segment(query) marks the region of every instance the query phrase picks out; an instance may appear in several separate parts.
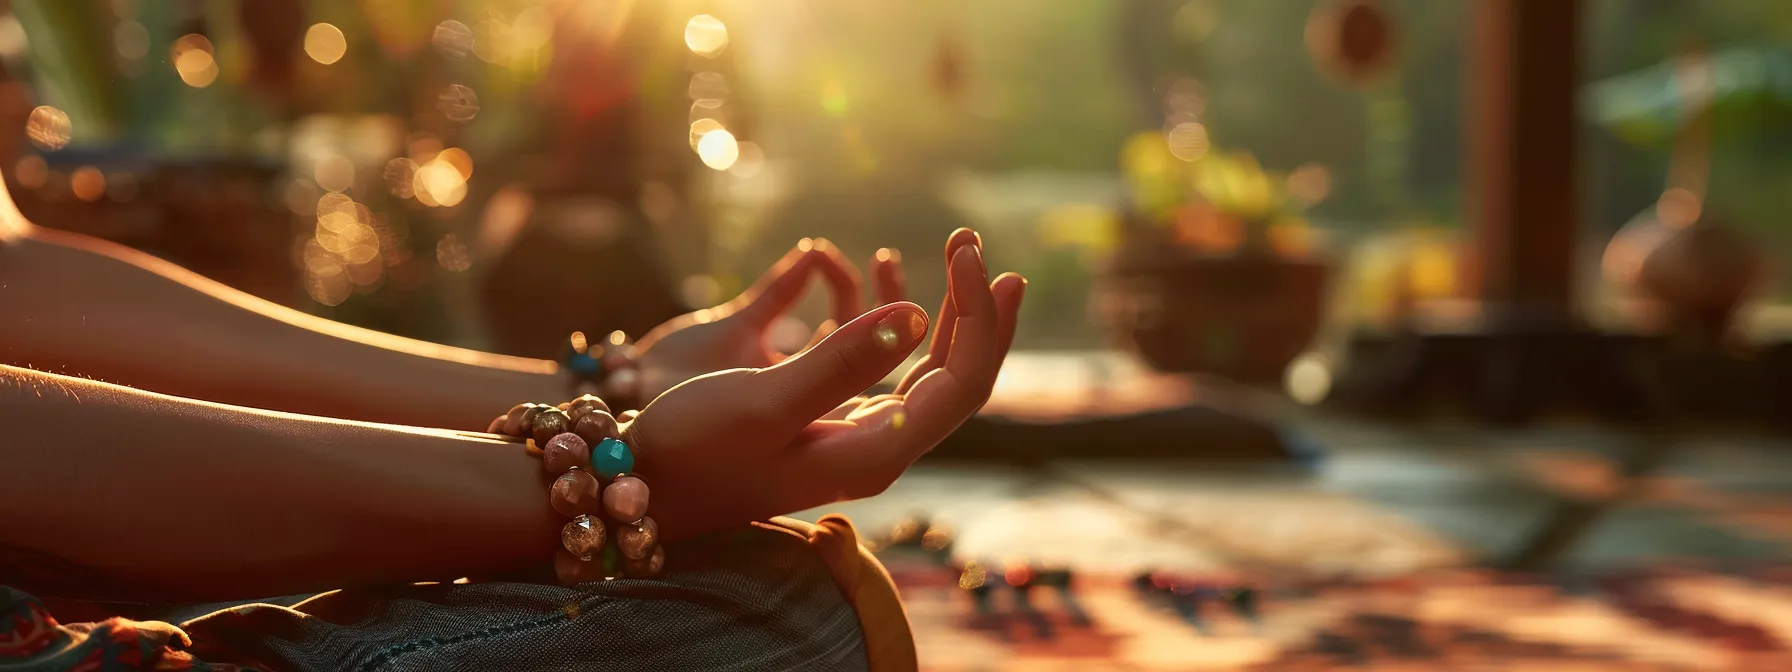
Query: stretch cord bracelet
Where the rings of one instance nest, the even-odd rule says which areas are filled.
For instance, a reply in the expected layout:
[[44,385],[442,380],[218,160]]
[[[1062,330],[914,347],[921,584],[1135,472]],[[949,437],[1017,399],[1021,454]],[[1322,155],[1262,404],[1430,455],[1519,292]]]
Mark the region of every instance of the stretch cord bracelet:
[[624,409],[639,409],[644,401],[640,399],[640,378],[634,346],[622,331],[614,331],[605,340],[589,341],[583,332],[574,331],[568,338],[560,362],[563,367],[573,375],[573,395],[598,394]]
[[657,525],[648,514],[649,488],[636,472],[632,449],[619,438],[619,424],[602,398],[585,394],[572,401],[558,405],[522,403],[492,421],[489,432],[525,439],[528,451],[541,457],[545,473],[555,479],[550,489],[550,506],[558,513],[572,519],[563,527],[554,565],[557,578],[566,586],[620,576],[646,578],[657,576],[664,567],[665,553],[659,542]]

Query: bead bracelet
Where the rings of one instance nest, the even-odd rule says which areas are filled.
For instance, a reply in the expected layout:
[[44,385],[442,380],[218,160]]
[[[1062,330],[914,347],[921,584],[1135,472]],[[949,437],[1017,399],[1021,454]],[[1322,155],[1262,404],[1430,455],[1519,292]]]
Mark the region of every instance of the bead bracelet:
[[563,350],[561,365],[574,376],[573,394],[600,394],[624,409],[639,409],[643,404],[640,398],[640,378],[636,362],[636,349],[622,331],[613,331],[606,340],[594,342],[588,340],[584,333],[575,331],[570,336]]
[[665,553],[659,542],[657,524],[648,516],[649,486],[634,472],[635,462],[631,448],[619,438],[619,425],[604,400],[590,394],[558,406],[524,403],[493,420],[487,431],[524,439],[528,450],[540,456],[546,474],[555,478],[550,489],[550,506],[558,513],[571,519],[561,530],[561,544],[554,561],[556,576],[563,584],[571,585],[620,576],[646,578],[656,576],[664,567]]

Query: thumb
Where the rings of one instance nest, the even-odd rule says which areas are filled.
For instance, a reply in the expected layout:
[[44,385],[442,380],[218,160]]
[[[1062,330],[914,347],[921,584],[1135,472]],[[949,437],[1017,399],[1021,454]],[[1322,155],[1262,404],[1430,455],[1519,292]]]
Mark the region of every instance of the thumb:
[[794,433],[876,384],[902,363],[924,337],[927,327],[926,314],[914,303],[900,302],[874,309],[843,325],[811,348],[774,366],[756,371],[754,375],[754,389],[764,395],[766,420],[776,428]]

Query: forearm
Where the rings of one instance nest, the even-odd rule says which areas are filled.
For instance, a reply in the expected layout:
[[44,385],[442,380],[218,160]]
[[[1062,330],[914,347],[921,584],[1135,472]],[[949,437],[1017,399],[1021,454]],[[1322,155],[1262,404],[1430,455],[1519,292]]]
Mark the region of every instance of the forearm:
[[[476,435],[264,412],[174,398],[101,383],[0,366],[0,521],[0,544],[53,558],[97,575],[103,581],[27,588],[53,594],[75,592],[88,585],[130,586],[130,594],[67,596],[120,599],[225,600],[387,582],[441,579],[547,566],[558,531],[539,463],[516,446]],[[36,567],[0,565],[0,575],[27,586],[41,576]]]
[[519,401],[555,399],[566,394],[566,385],[551,362],[493,355],[411,340],[331,322],[246,295],[139,252],[95,240],[32,228],[0,254],[0,363],[95,378],[169,394],[273,410],[423,426],[481,430],[493,416]]

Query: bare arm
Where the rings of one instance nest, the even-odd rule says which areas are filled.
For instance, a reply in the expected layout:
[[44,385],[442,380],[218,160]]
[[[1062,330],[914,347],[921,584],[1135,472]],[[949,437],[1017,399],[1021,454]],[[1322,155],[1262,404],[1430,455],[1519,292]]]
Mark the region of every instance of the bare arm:
[[553,362],[492,355],[412,340],[332,322],[258,299],[142,253],[102,241],[24,225],[7,202],[0,202],[0,220],[13,219],[13,226],[0,225],[0,363],[85,376],[170,394],[290,412],[412,425],[482,430],[493,416],[520,401],[559,399],[570,389]]
[[0,578],[46,596],[187,601],[234,599],[396,581],[435,580],[548,566],[560,524],[549,506],[539,462],[518,447],[481,435],[342,421],[260,411],[169,397],[102,383],[0,366],[0,545],[15,551],[0,557]]

